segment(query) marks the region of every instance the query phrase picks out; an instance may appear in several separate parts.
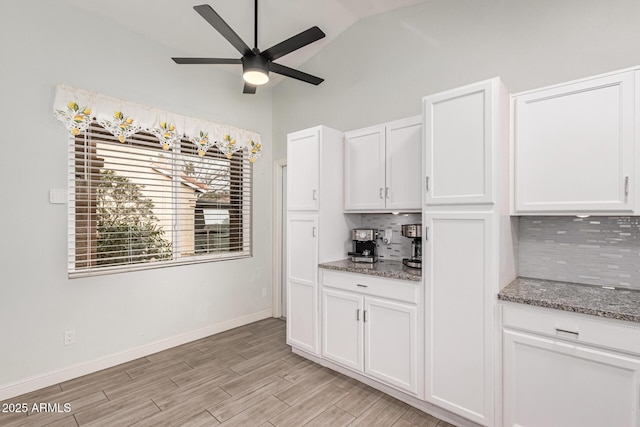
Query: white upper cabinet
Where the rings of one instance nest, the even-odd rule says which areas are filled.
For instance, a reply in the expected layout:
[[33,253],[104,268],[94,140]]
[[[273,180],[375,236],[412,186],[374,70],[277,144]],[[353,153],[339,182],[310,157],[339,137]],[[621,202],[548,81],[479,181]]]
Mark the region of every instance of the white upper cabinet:
[[493,150],[496,128],[493,124],[499,106],[498,87],[502,83],[496,78],[423,98],[424,130],[425,149],[424,153],[425,183],[425,205],[485,204],[494,202],[494,190],[492,174]]
[[630,71],[529,92],[514,96],[514,208],[515,213],[538,213],[542,214],[565,213],[631,213],[634,209],[633,187],[634,183],[634,141],[635,117],[634,71]]
[[376,210],[385,208],[385,134],[385,126],[376,126],[368,128],[345,133],[345,210]]
[[387,209],[398,210],[419,210],[421,205],[421,180],[422,124],[420,117],[414,117],[396,121],[386,124],[386,183],[385,192]]
[[345,133],[345,210],[350,211],[419,211],[421,203],[421,168],[420,159],[422,150],[421,137],[422,121],[420,116],[413,117]]
[[319,197],[320,165],[320,128],[312,128],[307,130],[292,133],[288,135],[287,154],[288,161],[287,206],[287,210],[304,211],[317,211],[319,207],[318,201]]

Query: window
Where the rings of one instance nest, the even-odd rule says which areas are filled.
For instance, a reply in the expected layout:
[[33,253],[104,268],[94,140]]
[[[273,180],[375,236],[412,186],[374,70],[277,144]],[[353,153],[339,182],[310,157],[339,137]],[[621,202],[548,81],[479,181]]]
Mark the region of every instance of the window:
[[184,138],[167,150],[159,144],[157,136],[141,131],[125,138],[119,138],[96,122],[92,122],[87,129],[71,138],[70,160],[69,249],[69,274],[73,277],[189,263],[202,262],[251,256],[252,247],[251,224],[252,202],[252,164],[246,151],[237,151],[230,159],[216,148],[199,153],[198,147],[191,140]]

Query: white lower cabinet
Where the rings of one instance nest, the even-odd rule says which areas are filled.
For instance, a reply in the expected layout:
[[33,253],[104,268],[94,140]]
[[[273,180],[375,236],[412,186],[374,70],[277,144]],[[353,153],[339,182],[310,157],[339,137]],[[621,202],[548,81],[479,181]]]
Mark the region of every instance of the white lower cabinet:
[[317,284],[318,246],[317,237],[318,217],[314,215],[298,215],[289,215],[288,221],[287,258],[287,343],[312,353],[317,353]]
[[[514,330],[505,325],[503,332],[503,425],[511,427],[564,427],[577,426],[582,427],[621,426],[640,427],[639,407],[640,403],[640,358],[581,342],[583,338],[589,342],[598,343],[601,332],[603,342],[610,341],[612,337],[623,336],[629,330],[616,324],[595,325],[600,329],[596,335],[593,323],[581,324],[581,318],[570,319],[567,315],[547,320],[550,315],[540,314],[539,322],[531,323],[537,328],[533,332]],[[546,324],[554,325],[555,336],[541,335],[537,329]],[[570,330],[562,325],[567,323],[572,325]],[[520,313],[508,313],[516,318]]]
[[[416,304],[396,301],[353,292],[323,288],[322,293],[322,357],[345,367],[364,374],[379,381],[414,395],[418,395],[418,313]],[[365,277],[360,286],[367,290]],[[420,286],[412,284],[408,286]]]
[[364,356],[363,339],[364,333],[361,320],[363,312],[363,297],[359,295],[340,291],[324,289],[322,293],[323,297],[322,326],[322,356],[348,368],[363,372],[364,364]]
[[496,238],[494,234],[496,214],[476,212],[423,213],[423,224],[427,229],[423,255],[425,282],[425,399],[431,403],[485,426],[494,425],[494,387],[495,329],[493,303],[494,296],[498,291],[498,257],[494,250]]
[[365,306],[363,316],[365,352],[365,373],[379,380],[415,394],[417,393],[417,311],[416,306],[368,297],[364,301]]

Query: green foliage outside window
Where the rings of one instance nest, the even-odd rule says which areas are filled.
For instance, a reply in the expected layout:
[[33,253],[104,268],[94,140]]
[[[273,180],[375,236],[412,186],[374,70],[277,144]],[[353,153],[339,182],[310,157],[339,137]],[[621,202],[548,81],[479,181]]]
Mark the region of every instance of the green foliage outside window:
[[128,178],[117,176],[113,170],[102,170],[97,192],[96,214],[97,218],[97,264],[102,266],[109,265],[118,265],[157,261],[172,258],[172,243],[164,237],[165,232],[158,224],[158,219],[153,213],[154,203],[142,193],[142,185],[131,183]]

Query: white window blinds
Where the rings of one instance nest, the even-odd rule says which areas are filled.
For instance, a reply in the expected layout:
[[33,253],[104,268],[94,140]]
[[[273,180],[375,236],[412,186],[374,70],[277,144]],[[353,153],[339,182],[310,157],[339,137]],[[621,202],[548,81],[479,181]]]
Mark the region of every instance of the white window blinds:
[[144,132],[139,132],[127,137],[124,142],[94,121],[85,130],[70,138],[69,163],[69,233],[68,270],[71,277],[101,274],[187,263],[203,262],[252,256],[252,164],[249,151],[238,151],[230,159],[217,149],[199,153],[198,147],[186,137],[166,150],[159,145],[157,136]]

